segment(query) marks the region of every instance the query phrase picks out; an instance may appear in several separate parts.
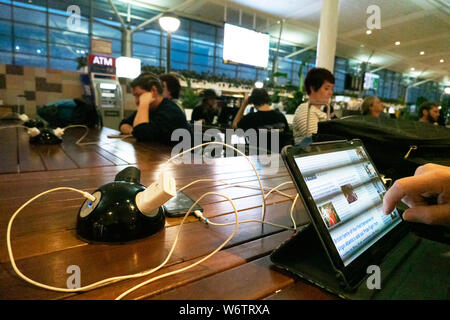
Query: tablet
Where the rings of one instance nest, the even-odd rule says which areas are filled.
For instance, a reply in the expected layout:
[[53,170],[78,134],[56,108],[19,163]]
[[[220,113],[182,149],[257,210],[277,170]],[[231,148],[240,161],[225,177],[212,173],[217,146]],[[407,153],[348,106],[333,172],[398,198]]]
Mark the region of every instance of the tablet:
[[351,140],[311,144],[305,147],[299,147],[287,146],[282,151],[282,157],[301,197],[324,248],[335,270],[344,282],[345,286],[354,287],[364,278],[368,266],[379,263],[381,258],[396,244],[405,232],[399,232],[403,223],[400,215],[396,208],[390,215],[384,215],[382,210],[383,198],[386,190],[378,172],[360,140]]

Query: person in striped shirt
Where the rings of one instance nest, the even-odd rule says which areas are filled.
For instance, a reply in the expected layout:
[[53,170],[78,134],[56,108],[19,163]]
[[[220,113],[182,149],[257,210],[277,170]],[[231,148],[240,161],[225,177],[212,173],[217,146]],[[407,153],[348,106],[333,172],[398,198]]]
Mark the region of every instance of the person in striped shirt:
[[[295,143],[299,143],[304,138],[309,137],[316,133],[318,129],[318,122],[327,120],[327,114],[321,111],[321,107],[328,104],[333,93],[335,78],[333,74],[328,70],[324,68],[313,68],[308,72],[304,82],[304,86],[309,97],[309,101],[299,105],[296,110],[292,124]],[[308,116],[308,105],[310,105],[309,112],[309,124],[307,128]]]

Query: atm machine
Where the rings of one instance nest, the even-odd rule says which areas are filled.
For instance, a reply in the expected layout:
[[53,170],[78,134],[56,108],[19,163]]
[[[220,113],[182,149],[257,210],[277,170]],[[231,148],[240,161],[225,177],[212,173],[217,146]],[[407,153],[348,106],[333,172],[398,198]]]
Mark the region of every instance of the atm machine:
[[123,118],[123,99],[122,88],[116,75],[115,58],[107,56],[89,54],[87,59],[89,72],[88,75],[82,75],[81,79],[84,89],[85,97],[91,100],[95,105],[101,117],[103,126],[118,130],[120,122]]

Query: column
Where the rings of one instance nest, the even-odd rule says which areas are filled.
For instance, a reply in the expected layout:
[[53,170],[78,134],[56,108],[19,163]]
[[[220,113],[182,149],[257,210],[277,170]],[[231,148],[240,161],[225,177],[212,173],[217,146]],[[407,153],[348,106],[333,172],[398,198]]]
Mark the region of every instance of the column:
[[320,25],[317,46],[316,67],[320,67],[325,68],[333,72],[335,56],[339,13],[339,0],[323,0],[320,21]]

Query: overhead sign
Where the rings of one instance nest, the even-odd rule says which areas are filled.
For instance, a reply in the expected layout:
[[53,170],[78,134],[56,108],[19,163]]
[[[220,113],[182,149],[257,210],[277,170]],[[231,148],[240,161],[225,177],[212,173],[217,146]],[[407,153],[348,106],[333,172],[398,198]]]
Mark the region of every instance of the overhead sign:
[[111,55],[112,53],[112,41],[103,40],[97,39],[92,39],[91,42],[91,53],[96,54],[102,54]]
[[98,55],[90,54],[88,56],[88,63],[89,71],[92,72],[100,73],[115,74],[116,72],[116,60],[114,57]]

